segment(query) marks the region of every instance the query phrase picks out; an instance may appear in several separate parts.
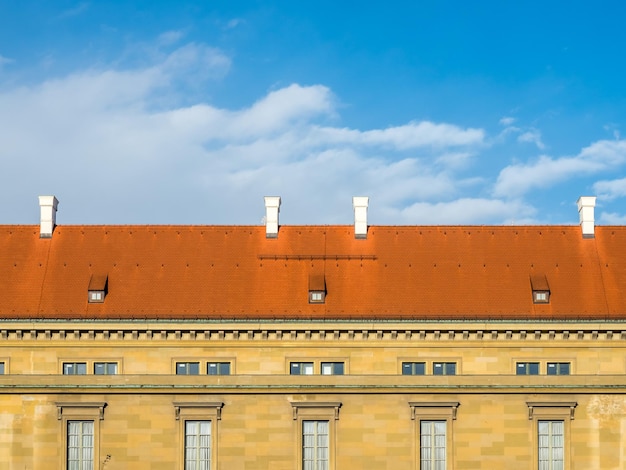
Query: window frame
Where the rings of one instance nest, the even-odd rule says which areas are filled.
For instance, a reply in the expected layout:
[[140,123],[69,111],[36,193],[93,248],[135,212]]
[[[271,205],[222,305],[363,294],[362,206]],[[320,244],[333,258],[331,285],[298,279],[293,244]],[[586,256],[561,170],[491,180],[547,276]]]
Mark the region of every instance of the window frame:
[[97,469],[100,464],[100,423],[104,418],[104,410],[107,405],[106,402],[57,402],[57,417],[61,426],[61,431],[59,434],[61,442],[63,458],[59,463],[59,470],[68,470],[68,461],[69,441],[68,437],[69,429],[69,423],[78,421],[85,422],[89,421],[93,423],[93,469]]
[[410,416],[414,423],[412,444],[413,442],[415,469],[422,470],[421,459],[421,423],[427,421],[446,421],[446,470],[454,470],[454,451],[453,446],[454,442],[453,435],[453,423],[456,419],[457,415],[457,410],[460,404],[459,402],[422,402],[412,401],[408,403],[410,408]]
[[[457,375],[458,370],[457,366],[457,362],[441,361],[432,361],[432,376],[452,376]],[[442,365],[442,373],[435,373],[437,365]],[[454,372],[449,374],[447,370],[449,366],[454,366]]]
[[[407,376],[425,376],[427,371],[427,361],[419,361],[403,360],[400,364],[400,375]],[[417,365],[421,365],[423,369],[423,373],[415,373],[415,369]],[[410,365],[411,369],[411,373],[405,374],[405,364]]]
[[[550,361],[552,362],[547,362],[546,367],[546,375],[555,376],[563,376],[572,375],[572,363],[569,361],[564,362],[560,362]],[[567,373],[561,373],[560,370],[563,365],[567,365]],[[550,373],[550,368],[551,364],[555,366],[555,373]]]
[[[522,376],[533,376],[541,374],[541,363],[537,361],[515,361],[515,375]],[[537,365],[537,373],[530,373],[529,365]],[[525,373],[520,373],[520,365],[525,365]]]
[[[289,375],[298,376],[311,376],[315,375],[315,361],[289,361]],[[305,366],[309,366],[310,364],[311,369],[311,373],[303,373]],[[294,373],[294,365],[300,367],[300,373]]]
[[[92,367],[93,373],[93,375],[119,375],[119,371],[120,367],[119,362],[115,361],[93,361]],[[101,374],[96,372],[96,367],[100,364],[104,365],[105,369],[105,372]],[[114,365],[115,367],[115,372],[113,373],[108,372],[109,366],[111,366]]]
[[[63,361],[61,364],[62,375],[72,376],[81,375],[88,375],[88,363],[85,361],[78,362],[74,361]],[[66,373],[66,366],[71,366],[76,368],[76,372]],[[79,372],[79,366],[84,366],[84,372],[82,373]]]
[[[345,375],[345,363],[342,361],[322,361],[320,364],[320,375],[326,375],[324,376],[335,375]],[[330,373],[324,373],[324,367],[329,365],[331,369]]]
[[[233,370],[233,363],[230,361],[207,361],[206,366],[206,375],[213,376],[219,376],[232,375],[233,373],[232,368]],[[216,374],[209,373],[209,369],[212,364],[216,364]],[[220,368],[225,365],[229,366],[228,367],[228,373],[223,373]]]
[[[184,376],[195,376],[200,375],[201,366],[200,368],[201,361],[189,360],[175,360],[174,365],[174,374]],[[192,373],[188,370],[191,365],[197,365],[197,373]],[[179,373],[179,365],[184,365],[186,372],[184,373]]]
[[563,401],[559,402],[553,401],[535,401],[531,402],[527,402],[529,416],[531,437],[533,457],[533,470],[539,470],[539,421],[563,421],[563,470],[571,470],[571,422],[575,417],[576,401]]
[[328,470],[335,470],[336,466],[336,423],[339,419],[339,411],[342,405],[342,402],[316,402],[291,402],[293,414],[294,429],[295,461],[294,469],[302,470],[304,466],[303,455],[304,421],[324,421],[328,422]]
[[210,469],[215,470],[219,467],[217,466],[218,454],[218,440],[219,424],[224,403],[222,402],[173,402],[175,413],[175,419],[178,423],[178,469],[185,470],[186,434],[186,423],[189,421],[209,421],[211,424],[211,434],[210,441],[211,445],[210,454]]

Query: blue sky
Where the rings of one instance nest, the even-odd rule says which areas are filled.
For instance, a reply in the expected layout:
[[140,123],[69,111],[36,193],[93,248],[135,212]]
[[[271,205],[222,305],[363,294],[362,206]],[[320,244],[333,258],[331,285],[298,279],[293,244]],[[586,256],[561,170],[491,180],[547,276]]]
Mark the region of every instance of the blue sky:
[[0,0],[0,185],[4,199],[1,224],[38,223],[37,195],[54,194],[59,200],[59,224],[260,224],[264,214],[263,195],[282,196],[281,224],[351,224],[351,196],[370,196],[370,224],[578,224],[576,201],[580,195],[597,195],[596,220],[600,225],[626,224],[626,64],[624,60],[626,4],[622,2],[404,1],[369,2],[289,1],[109,1],[93,2]]

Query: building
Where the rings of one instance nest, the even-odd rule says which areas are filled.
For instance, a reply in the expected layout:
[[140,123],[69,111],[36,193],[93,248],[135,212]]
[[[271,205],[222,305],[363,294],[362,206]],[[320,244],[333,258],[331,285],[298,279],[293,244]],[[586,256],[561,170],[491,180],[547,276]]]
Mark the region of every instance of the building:
[[41,225],[0,225],[0,468],[13,470],[216,469],[329,470],[360,469],[416,470],[515,469],[626,469],[626,226],[594,226],[594,197],[579,199],[580,226],[374,226],[367,219],[368,198],[353,198],[355,224],[340,226],[280,226],[280,197],[267,197],[265,226],[81,226],[56,224],[57,198],[40,196]]

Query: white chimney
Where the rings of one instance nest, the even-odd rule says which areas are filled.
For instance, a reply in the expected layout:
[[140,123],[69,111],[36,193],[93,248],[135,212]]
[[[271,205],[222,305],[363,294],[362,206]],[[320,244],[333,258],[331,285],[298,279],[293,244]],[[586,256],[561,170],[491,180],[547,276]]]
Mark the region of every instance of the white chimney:
[[265,200],[266,214],[265,220],[266,224],[266,238],[277,238],[278,234],[279,220],[279,213],[281,201],[281,197],[271,197],[267,196],[263,199]]
[[369,199],[368,197],[353,197],[353,204],[355,220],[355,238],[362,239],[367,238],[367,230],[368,226],[367,221],[367,211]]
[[596,196],[581,196],[577,202],[581,229],[583,238],[594,238],[594,210],[596,202]]
[[40,214],[40,238],[51,238],[56,224],[56,215],[58,203],[59,202],[55,196],[39,196]]

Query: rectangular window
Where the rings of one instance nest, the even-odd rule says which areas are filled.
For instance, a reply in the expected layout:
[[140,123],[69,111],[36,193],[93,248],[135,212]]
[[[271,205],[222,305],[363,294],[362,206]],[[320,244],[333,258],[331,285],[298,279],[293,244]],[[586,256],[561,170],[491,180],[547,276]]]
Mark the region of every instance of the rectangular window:
[[456,363],[450,362],[434,362],[433,365],[433,375],[456,375]]
[[63,375],[86,375],[87,371],[86,363],[63,363]]
[[199,362],[176,362],[176,375],[199,375]]
[[420,470],[446,470],[446,456],[447,452],[446,445],[446,429],[447,425],[446,421],[438,421],[424,420],[420,422]]
[[209,362],[207,365],[207,375],[230,375],[230,362]]
[[547,363],[547,375],[570,375],[570,363]]
[[516,375],[539,375],[539,363],[535,362],[518,362],[516,366]]
[[344,375],[344,362],[321,362],[321,375]]
[[94,470],[94,421],[67,421],[67,470]]
[[329,470],[329,422],[318,420],[302,420],[302,466],[303,470]]
[[4,362],[0,362],[0,375],[6,374],[5,373],[5,364]]
[[313,362],[291,362],[290,365],[290,375],[313,375]]
[[113,362],[95,362],[94,365],[94,374],[99,375],[116,375],[118,372],[118,364]]
[[193,421],[189,420],[185,422],[185,429],[184,470],[210,470],[211,466],[211,421],[204,420],[200,421]]
[[564,422],[559,420],[558,421],[548,420],[540,420],[538,423],[538,470],[562,470],[564,467]]
[[402,375],[425,375],[425,362],[402,362]]

